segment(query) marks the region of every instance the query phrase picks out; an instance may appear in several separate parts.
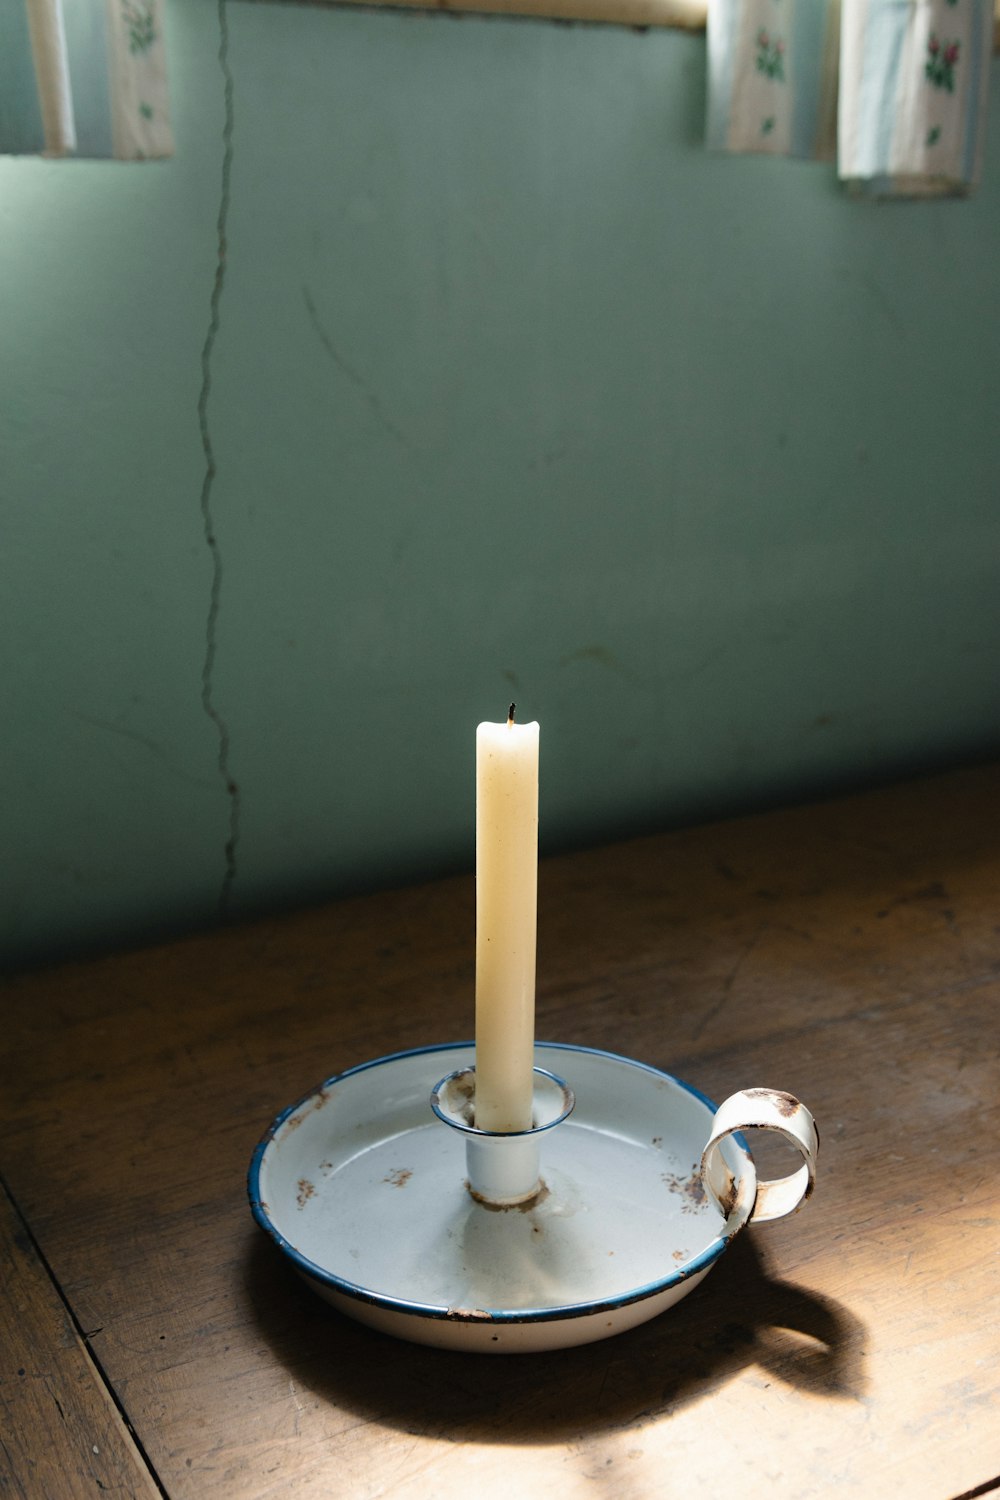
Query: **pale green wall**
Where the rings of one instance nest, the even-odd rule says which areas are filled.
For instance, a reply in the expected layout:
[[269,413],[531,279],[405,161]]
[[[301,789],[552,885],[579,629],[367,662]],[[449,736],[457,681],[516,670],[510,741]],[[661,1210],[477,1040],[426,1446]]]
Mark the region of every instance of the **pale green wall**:
[[[701,147],[705,40],[677,33],[231,3],[228,8],[235,111],[226,272],[207,412],[218,470],[211,501],[222,572],[212,695],[231,735],[230,769],[241,797],[233,913],[472,864],[473,727],[514,699],[543,725],[543,835],[547,848],[803,795],[990,753],[999,733],[1000,78],[996,63],[985,181],[973,202],[879,206],[848,202],[824,165],[707,155]],[[212,570],[199,504],[204,465],[197,415],[223,161],[224,96],[213,4],[172,0],[170,41],[177,157],[164,165],[0,161],[4,869],[0,945],[14,962],[215,919],[231,811],[201,693]]]

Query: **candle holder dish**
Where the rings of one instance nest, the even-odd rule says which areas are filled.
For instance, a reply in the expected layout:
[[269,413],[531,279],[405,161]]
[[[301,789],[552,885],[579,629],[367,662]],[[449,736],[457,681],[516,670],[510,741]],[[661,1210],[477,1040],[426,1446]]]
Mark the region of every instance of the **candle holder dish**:
[[[537,1043],[533,1129],[508,1135],[477,1130],[474,1123],[474,1043],[456,1043],[393,1054],[340,1073],[280,1113],[254,1151],[247,1183],[253,1217],[312,1288],[344,1313],[377,1329],[423,1344],[485,1352],[522,1352],[566,1347],[610,1336],[654,1317],[694,1289],[745,1225],[793,1212],[812,1188],[818,1139],[811,1114],[793,1095],[753,1088],[732,1096],[719,1109],[697,1089],[649,1065],[593,1048]],[[803,1158],[800,1169],[775,1183],[759,1183],[744,1129],[775,1130],[792,1143]]]

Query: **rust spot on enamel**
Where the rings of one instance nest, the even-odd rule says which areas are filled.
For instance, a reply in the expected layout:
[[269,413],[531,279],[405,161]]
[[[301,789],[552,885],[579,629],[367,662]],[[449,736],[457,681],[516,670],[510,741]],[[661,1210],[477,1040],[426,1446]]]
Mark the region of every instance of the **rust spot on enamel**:
[[744,1091],[748,1097],[759,1098],[771,1101],[783,1117],[790,1118],[801,1108],[800,1102],[792,1095],[784,1091],[761,1088],[754,1088]]
[[662,1173],[661,1178],[670,1190],[683,1198],[682,1213],[693,1213],[699,1211],[705,1202],[706,1194],[700,1173],[696,1166],[690,1177],[682,1178],[673,1173]]

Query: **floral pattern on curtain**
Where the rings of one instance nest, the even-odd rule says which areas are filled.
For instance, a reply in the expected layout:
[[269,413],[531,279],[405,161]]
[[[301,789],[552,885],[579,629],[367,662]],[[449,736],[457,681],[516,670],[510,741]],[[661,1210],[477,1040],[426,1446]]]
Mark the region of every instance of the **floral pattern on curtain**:
[[993,26],[993,0],[710,0],[708,19],[709,82],[707,140],[714,149],[836,159],[839,177],[855,192],[875,196],[926,196],[967,193],[976,185],[981,168]]
[[163,18],[164,0],[0,0],[0,153],[140,160],[170,156],[174,150],[169,116]]

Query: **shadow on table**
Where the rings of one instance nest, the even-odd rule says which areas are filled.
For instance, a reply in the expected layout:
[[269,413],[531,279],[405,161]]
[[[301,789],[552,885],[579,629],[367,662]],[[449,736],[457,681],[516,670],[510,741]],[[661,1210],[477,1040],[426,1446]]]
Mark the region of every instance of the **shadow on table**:
[[777,1381],[824,1398],[862,1398],[865,1327],[839,1304],[768,1275],[762,1249],[751,1233],[740,1236],[700,1288],[664,1314],[629,1332],[593,1344],[549,1353],[492,1356],[437,1350],[392,1339],[343,1317],[305,1286],[261,1235],[249,1244],[246,1266],[247,1291],[259,1332],[296,1382],[365,1419],[424,1434],[439,1425],[453,1438],[545,1443],[563,1441],[581,1433],[641,1425],[703,1396],[732,1377],[753,1368],[761,1388]]

